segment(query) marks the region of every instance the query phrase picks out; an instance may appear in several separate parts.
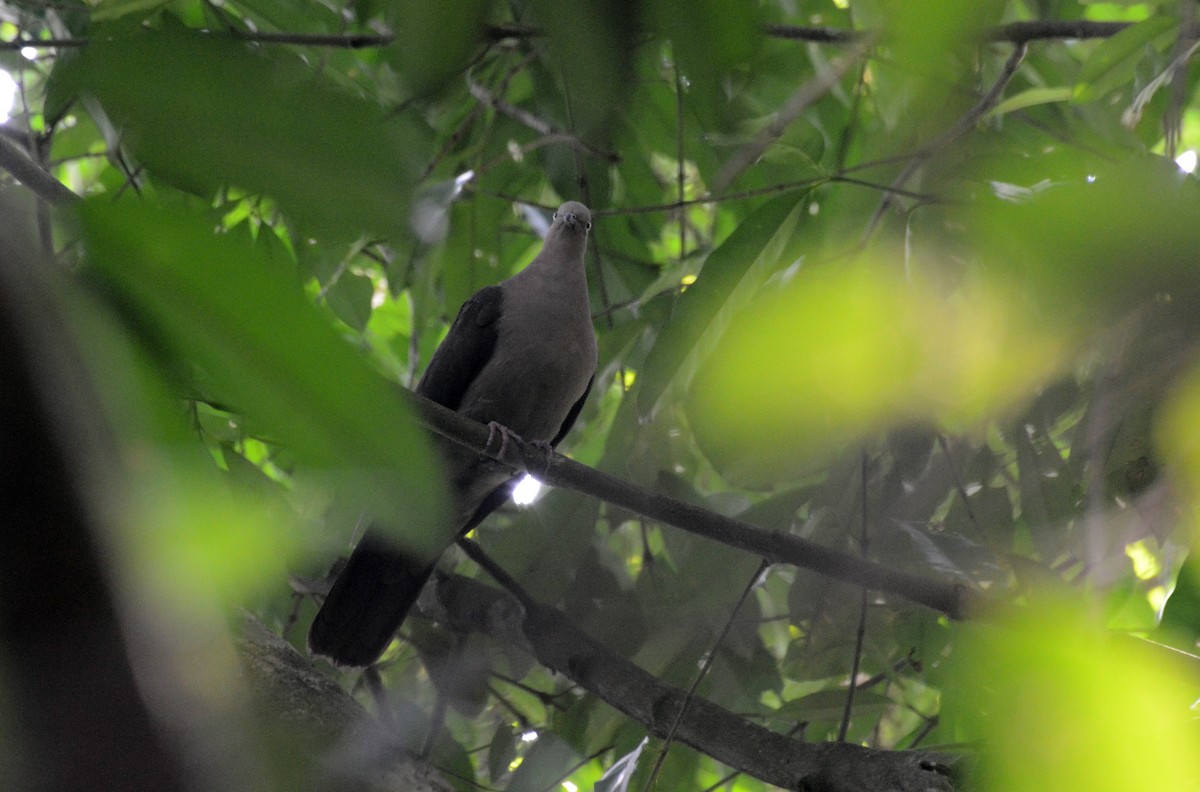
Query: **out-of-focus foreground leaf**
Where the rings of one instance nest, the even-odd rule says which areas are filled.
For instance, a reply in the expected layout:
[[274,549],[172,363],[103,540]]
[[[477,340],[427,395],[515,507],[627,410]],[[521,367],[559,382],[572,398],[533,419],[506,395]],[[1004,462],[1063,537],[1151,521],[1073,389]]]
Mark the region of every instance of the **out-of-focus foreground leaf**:
[[154,174],[179,187],[206,196],[227,185],[269,195],[306,228],[352,236],[367,230],[388,236],[400,235],[406,227],[411,187],[427,159],[427,135],[405,117],[388,114],[379,104],[330,88],[292,57],[272,50],[273,58],[250,51],[245,45],[220,35],[162,31],[107,36],[102,29],[78,57],[62,61],[51,82],[51,92],[95,97],[124,133],[124,140],[140,162]]
[[710,254],[694,283],[679,297],[677,311],[661,334],[647,358],[637,392],[639,413],[644,417],[652,413],[659,400],[703,337],[711,331],[719,315],[742,285],[748,273],[757,268],[759,277],[747,285],[750,295],[772,271],[790,262],[788,254],[794,252],[788,244],[796,227],[802,200],[794,195],[785,195],[770,201],[743,222],[724,243]]
[[1071,180],[1050,185],[1029,200],[980,202],[963,221],[978,232],[978,243],[993,268],[1019,284],[1029,305],[1040,305],[1048,317],[1110,316],[1131,309],[1150,298],[1165,297],[1175,302],[1200,300],[1200,279],[1195,272],[1195,251],[1200,249],[1200,183],[1180,171],[1172,161],[1159,157],[1141,157],[1114,165],[1102,165]]
[[949,301],[934,287],[905,281],[893,270],[862,264],[843,268],[802,271],[790,286],[756,301],[737,318],[693,382],[688,400],[697,439],[718,468],[740,479],[761,483],[785,480],[831,452],[892,424],[915,420],[971,424],[1033,392],[1059,365],[1067,337],[1029,325],[999,288],[980,288]]
[[[83,204],[80,214],[90,267],[120,302],[140,319],[147,334],[201,367],[221,399],[256,422],[308,464],[333,474],[381,520],[392,525],[430,524],[420,517],[437,513],[441,489],[428,458],[425,439],[392,386],[358,357],[318,314],[294,282],[251,246],[212,232],[202,218],[160,209],[95,201]],[[405,540],[418,542],[425,538],[409,529]]]
[[1200,730],[1189,707],[1196,698],[1195,676],[1166,649],[1091,628],[1086,613],[1074,607],[1044,603],[1035,610],[1005,618],[999,626],[970,626],[952,660],[952,697],[947,699],[947,720],[960,729],[959,738],[982,739],[982,789],[1009,792],[1055,789],[1062,792],[1141,789],[1195,790],[1200,787]]

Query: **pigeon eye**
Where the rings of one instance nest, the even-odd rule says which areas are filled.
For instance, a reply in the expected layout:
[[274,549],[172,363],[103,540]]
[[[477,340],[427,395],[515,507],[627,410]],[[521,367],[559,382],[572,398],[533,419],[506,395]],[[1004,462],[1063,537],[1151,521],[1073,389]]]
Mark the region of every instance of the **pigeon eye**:
[[554,212],[552,216],[552,220],[557,220],[558,218],[558,212]]
[[585,231],[586,230],[590,231],[591,227],[592,229],[592,224],[591,222],[587,222]]

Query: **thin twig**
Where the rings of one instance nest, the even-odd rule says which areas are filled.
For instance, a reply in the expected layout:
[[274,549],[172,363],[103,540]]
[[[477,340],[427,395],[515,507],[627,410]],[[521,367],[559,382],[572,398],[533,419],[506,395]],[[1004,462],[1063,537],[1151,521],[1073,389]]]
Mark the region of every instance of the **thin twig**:
[[457,539],[457,544],[464,553],[528,610],[532,609],[535,605],[534,601],[521,585],[489,556],[483,548],[474,541],[465,537]]
[[[685,200],[685,153],[683,87],[683,76],[678,63],[678,59],[674,58],[674,74],[676,117],[676,179],[677,201],[681,203]],[[678,260],[681,267],[685,258],[687,242],[687,233],[686,214],[681,208],[678,214],[680,250]]]
[[[476,103],[466,117],[443,144],[427,166],[422,175],[420,181],[424,181],[435,169],[439,163],[450,150],[460,142],[470,128],[483,112],[486,103]],[[534,52],[523,57],[504,74],[497,86],[496,94],[502,96],[506,94],[508,87],[517,74],[527,66],[534,57]],[[476,167],[474,178],[478,179],[485,170]],[[470,72],[472,67],[467,68],[467,80],[470,84]]]
[[[1007,42],[1018,44],[1041,40],[1073,40],[1110,37],[1130,26],[1129,22],[1105,22],[1086,20],[1034,20],[1007,24],[985,29],[979,38],[989,42]],[[826,27],[810,27],[779,24],[766,25],[764,31],[767,37],[813,43],[845,45],[860,41],[866,32]]]
[[518,723],[523,731],[527,731],[531,726],[531,721],[526,715],[502,694],[496,689],[495,685],[490,684],[487,686],[490,694],[506,709],[517,719]]
[[720,647],[728,635],[738,613],[759,579],[771,564],[764,559],[747,583],[738,600],[734,605],[723,627],[706,656],[702,665],[686,693],[685,697],[668,730],[644,789],[648,792],[652,789],[662,768],[668,753],[674,741],[678,728],[696,695],[699,685],[709,672]]
[[620,163],[620,156],[616,153],[598,148],[588,143],[577,136],[559,128],[524,109],[509,103],[494,95],[484,87],[468,78],[468,87],[472,96],[501,113],[512,118],[543,136],[556,135],[569,140],[574,148],[613,164]]
[[[868,589],[862,586],[861,591],[860,612],[845,705],[837,736],[837,742],[845,742],[852,717],[864,644],[868,609]],[[866,450],[860,451],[861,515],[860,554],[865,561],[868,551],[868,460]]]
[[947,462],[956,491],[965,509],[969,521],[978,533],[982,536],[983,532],[978,521],[961,478],[943,434],[939,432],[937,436],[940,449]]

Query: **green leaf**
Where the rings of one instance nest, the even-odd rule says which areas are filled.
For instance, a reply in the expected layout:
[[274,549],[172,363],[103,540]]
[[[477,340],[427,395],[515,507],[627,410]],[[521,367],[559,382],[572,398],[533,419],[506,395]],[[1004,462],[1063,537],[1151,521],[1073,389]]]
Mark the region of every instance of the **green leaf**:
[[579,761],[580,755],[569,745],[551,732],[541,732],[533,747],[526,753],[521,764],[515,771],[507,788],[507,792],[542,792],[557,785],[560,779],[564,777],[567,770]]
[[410,188],[428,159],[426,135],[402,117],[386,113],[380,105],[331,88],[282,50],[270,50],[272,57],[255,53],[239,42],[221,35],[171,31],[143,31],[132,35],[106,36],[101,31],[87,48],[55,71],[56,94],[94,95],[113,122],[124,129],[126,145],[151,173],[174,185],[206,197],[228,184],[272,196],[283,210],[310,229],[352,237],[366,230],[393,237],[406,233]]
[[450,79],[460,74],[467,67],[475,49],[480,45],[483,27],[490,4],[484,0],[470,0],[455,4],[454,13],[449,14],[438,3],[399,3],[396,7],[398,13],[396,43],[392,49],[397,58],[398,66],[412,89],[419,95],[443,89]]
[[1048,87],[1044,88],[1031,88],[1009,97],[995,106],[986,116],[990,117],[996,117],[1037,105],[1068,101],[1072,99],[1074,92],[1071,87]]
[[569,116],[574,131],[585,139],[601,139],[617,114],[613,112],[624,103],[632,71],[632,53],[636,51],[636,19],[623,1],[605,0],[570,4],[549,0],[530,0],[523,6],[532,21],[548,33],[544,56],[546,65],[551,67],[552,77],[538,82],[539,99],[564,120]]
[[641,754],[649,739],[644,737],[633,750],[616,760],[593,787],[593,792],[627,792],[636,769]]
[[157,342],[202,368],[218,397],[258,423],[308,464],[334,474],[383,524],[407,526],[407,541],[439,543],[444,537],[422,535],[411,527],[441,524],[427,518],[438,513],[442,484],[431,471],[426,440],[394,387],[375,372],[323,320],[292,279],[251,245],[213,232],[211,224],[202,217],[145,206],[97,200],[82,204],[78,213],[91,272],[123,308],[137,318],[139,327]]
[[[638,412],[643,419],[652,413],[661,397],[700,342],[709,332],[718,316],[751,271],[757,269],[773,270],[781,261],[787,249],[785,245],[795,229],[807,192],[781,196],[765,204],[739,225],[726,241],[710,254],[695,282],[679,297],[674,317],[660,334],[638,379]],[[758,282],[748,284],[754,289]]]
[[143,12],[142,17],[149,16],[149,13],[169,4],[170,0],[104,0],[97,4],[91,16],[92,22],[101,22],[114,20],[133,13]]
[[505,722],[499,725],[494,732],[487,756],[489,776],[494,783],[507,773],[509,767],[516,755],[516,736],[515,731],[509,723]]
[[948,661],[953,673],[945,717],[962,725],[961,737],[980,741],[981,790],[1052,790],[1193,789],[1200,774],[1194,713],[1189,708],[1195,699],[1194,669],[1181,654],[1092,628],[1093,618],[1085,606],[1068,606],[1045,595],[985,627],[964,626],[960,643]]
[[1168,16],[1156,16],[1131,26],[1097,45],[1091,55],[1083,65],[1073,91],[1073,97],[1076,102],[1091,102],[1132,81],[1138,66],[1145,56],[1148,49],[1162,50],[1174,39],[1178,25],[1176,20]]

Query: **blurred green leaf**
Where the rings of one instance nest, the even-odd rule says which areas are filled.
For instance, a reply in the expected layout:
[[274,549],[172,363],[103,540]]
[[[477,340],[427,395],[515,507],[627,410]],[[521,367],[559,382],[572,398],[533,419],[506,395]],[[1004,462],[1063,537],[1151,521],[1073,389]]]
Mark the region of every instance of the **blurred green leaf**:
[[572,747],[551,732],[541,732],[533,746],[525,754],[520,764],[515,770],[507,787],[507,792],[541,792],[557,784],[565,776],[568,769],[578,762],[581,757]]
[[527,4],[534,18],[548,33],[548,63],[554,67],[555,80],[541,85],[540,96],[557,117],[570,120],[569,127],[586,140],[603,139],[625,97],[624,89],[632,66],[632,55],[639,22],[636,4],[629,0],[596,0],[586,3],[565,4],[548,0],[530,0]]
[[494,783],[508,773],[508,769],[516,755],[516,732],[508,722],[502,722],[493,733],[492,741],[488,749],[487,761],[489,776]]
[[[696,280],[680,295],[671,321],[660,334],[639,376],[637,394],[639,415],[646,417],[653,412],[663,394],[698,344],[710,331],[724,308],[733,299],[736,291],[744,288],[752,293],[771,272],[790,263],[789,254],[795,253],[788,244],[801,214],[806,193],[781,196],[765,204],[737,228],[723,244],[710,254]],[[752,272],[757,276],[743,286],[744,281]]]
[[1009,792],[1052,789],[1061,790],[1194,789],[1200,774],[1200,738],[1190,706],[1195,699],[1194,669],[1185,668],[1183,660],[1158,647],[1090,628],[1085,610],[1040,597],[1031,610],[1005,618],[999,627],[971,627],[952,660],[955,676],[950,688],[956,696],[948,705],[950,717],[959,720],[975,738],[983,738],[981,789]]
[[981,233],[977,243],[995,271],[1012,277],[1030,304],[1039,305],[1046,322],[1097,314],[1110,316],[1161,295],[1180,304],[1191,304],[1200,294],[1200,279],[1195,274],[1194,251],[1200,248],[1200,226],[1193,221],[1200,211],[1200,184],[1166,158],[1145,156],[1113,164],[1098,164],[1088,176],[1052,185],[1022,201],[982,201],[965,221]]
[[1044,328],[1027,327],[1003,287],[983,285],[947,304],[930,285],[904,282],[888,268],[864,264],[802,271],[788,287],[766,295],[740,313],[692,383],[687,402],[697,440],[721,473],[747,483],[783,482],[810,469],[828,453],[880,429],[914,419],[939,419],[955,426],[968,426],[1031,393],[1060,363],[1065,340]]
[[[150,12],[169,5],[170,0],[104,0],[96,4],[96,9],[91,18],[95,22],[102,22],[117,19],[124,16],[143,12]],[[142,16],[148,16],[148,13],[143,13]]]
[[425,438],[392,385],[369,368],[319,316],[296,285],[252,247],[213,232],[203,218],[139,205],[95,201],[82,204],[79,215],[92,273],[101,280],[117,302],[133,312],[145,333],[202,367],[221,398],[262,425],[309,464],[337,475],[385,525],[409,527],[405,541],[438,543],[442,537],[425,536],[411,526],[438,525],[423,518],[438,513],[441,481],[424,461],[430,458]]
[[1003,100],[988,112],[988,117],[995,117],[1042,104],[1070,101],[1073,95],[1073,89],[1069,87],[1047,87],[1043,88],[1032,88],[1015,94]]
[[173,31],[143,31],[126,35],[109,35],[101,28],[92,43],[74,59],[62,62],[51,80],[57,91],[95,97],[124,132],[124,141],[150,172],[179,187],[208,197],[227,184],[272,196],[283,209],[307,228],[352,237],[366,229],[392,238],[406,235],[410,188],[428,159],[429,145],[426,133],[406,117],[388,114],[381,106],[328,87],[299,61],[274,49],[270,55],[259,54],[227,36]]

